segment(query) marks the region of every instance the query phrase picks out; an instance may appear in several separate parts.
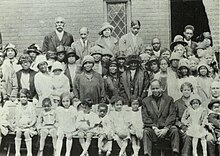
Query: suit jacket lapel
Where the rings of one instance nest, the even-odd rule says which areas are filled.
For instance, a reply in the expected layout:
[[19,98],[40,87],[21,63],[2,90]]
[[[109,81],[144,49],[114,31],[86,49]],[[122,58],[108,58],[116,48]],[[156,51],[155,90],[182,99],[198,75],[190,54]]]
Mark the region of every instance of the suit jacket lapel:
[[152,98],[151,101],[151,103],[153,107],[153,109],[157,116],[159,116],[159,110],[155,100]]
[[166,105],[165,101],[163,97],[161,97],[159,109],[159,117],[161,115],[163,110],[164,110],[164,108]]
[[64,46],[68,38],[67,37],[67,32],[64,31],[64,33],[61,41],[63,44]]
[[127,71],[122,75],[123,77],[123,83],[125,91],[129,98],[130,96],[130,78],[131,76],[129,71]]
[[130,41],[132,51],[134,51],[134,49],[135,45],[134,45],[132,33],[130,32],[128,37],[129,43]]
[[57,45],[58,44],[56,44],[59,39],[58,38],[55,31],[54,31],[51,38],[53,44],[56,50]]

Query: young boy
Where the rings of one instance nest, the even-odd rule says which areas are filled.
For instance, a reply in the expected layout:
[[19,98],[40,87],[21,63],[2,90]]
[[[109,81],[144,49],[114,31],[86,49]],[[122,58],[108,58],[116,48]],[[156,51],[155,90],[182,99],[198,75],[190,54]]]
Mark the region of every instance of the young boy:
[[112,140],[109,140],[111,139],[107,137],[109,136],[107,136],[110,130],[110,128],[108,122],[108,116],[106,116],[106,115],[108,111],[108,106],[106,104],[102,103],[98,105],[98,114],[100,122],[99,123],[97,127],[98,135],[98,141],[99,155],[103,154],[102,153],[102,152],[106,152],[107,150],[106,156],[109,156],[111,154],[112,146]]

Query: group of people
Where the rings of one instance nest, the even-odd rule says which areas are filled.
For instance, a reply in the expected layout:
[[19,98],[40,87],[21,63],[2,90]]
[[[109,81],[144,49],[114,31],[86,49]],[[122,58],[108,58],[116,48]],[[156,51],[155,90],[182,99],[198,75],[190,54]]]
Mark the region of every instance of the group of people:
[[[176,35],[169,48],[161,48],[161,42],[159,38],[153,38],[150,45],[145,45],[139,34],[141,24],[139,20],[132,20],[130,32],[124,35],[118,40],[111,35],[115,28],[107,22],[103,23],[99,32],[99,37],[95,43],[88,39],[89,31],[87,27],[82,27],[79,31],[80,39],[75,41],[70,33],[64,31],[65,19],[59,16],[55,21],[55,30],[44,38],[42,49],[35,43],[31,44],[17,59],[18,52],[15,45],[10,43],[6,44],[0,54],[0,80],[1,100],[0,115],[1,119],[0,126],[1,135],[7,135],[9,131],[14,131],[16,135],[15,140],[15,146],[16,156],[20,156],[21,136],[24,135],[27,149],[27,155],[32,156],[32,135],[40,134],[40,146],[38,154],[42,156],[46,137],[51,136],[55,155],[60,156],[64,137],[66,137],[66,156],[70,155],[73,136],[78,136],[83,150],[81,156],[89,156],[88,149],[93,137],[98,137],[99,154],[110,155],[112,150],[112,140],[116,141],[120,148],[119,156],[126,156],[126,146],[131,142],[134,156],[138,156],[142,140],[145,156],[151,156],[154,143],[159,139],[170,138],[173,155],[197,156],[197,148],[198,140],[201,140],[203,155],[207,156],[207,151],[210,156],[216,156],[216,147],[220,142],[220,93],[219,70],[219,52],[212,47],[212,40],[210,32],[205,32],[199,37],[197,42],[191,40],[195,29],[192,25],[186,25],[182,35]],[[15,117],[9,120],[9,110],[11,106],[15,106]]]

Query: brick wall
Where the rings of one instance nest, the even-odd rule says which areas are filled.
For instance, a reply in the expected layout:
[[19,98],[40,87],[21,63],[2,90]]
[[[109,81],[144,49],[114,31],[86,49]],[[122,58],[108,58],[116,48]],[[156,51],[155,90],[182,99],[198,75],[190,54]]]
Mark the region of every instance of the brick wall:
[[146,44],[150,44],[152,38],[154,37],[158,37],[161,39],[162,43],[162,47],[166,47],[169,45],[170,39],[170,4],[169,0],[132,0],[132,18],[136,18],[141,20],[142,25],[141,36],[145,41]]
[[205,6],[206,12],[209,19],[209,24],[211,31],[213,39],[213,45],[216,46],[220,46],[220,1],[218,0],[203,0],[203,2]]
[[[2,32],[3,44],[10,42],[15,44],[20,52],[21,52],[31,44],[36,43],[42,46],[44,36],[49,33],[54,29],[54,18],[58,16],[63,16],[66,20],[65,30],[73,34],[74,38],[78,38],[78,31],[80,27],[85,26],[89,27],[91,40],[95,41],[98,37],[98,32],[103,21],[104,23],[103,0],[30,0],[1,0],[0,7],[0,32]],[[138,19],[140,20],[142,24],[140,36],[144,39],[145,43],[149,44],[152,38],[156,36],[161,38],[163,47],[168,47],[170,40],[170,0],[131,0],[131,18]],[[212,20],[215,24],[213,35],[219,34],[219,23],[215,19],[219,17],[219,12],[209,7]],[[216,3],[219,3],[219,0],[211,0]],[[215,41],[219,39],[219,37],[213,37]]]

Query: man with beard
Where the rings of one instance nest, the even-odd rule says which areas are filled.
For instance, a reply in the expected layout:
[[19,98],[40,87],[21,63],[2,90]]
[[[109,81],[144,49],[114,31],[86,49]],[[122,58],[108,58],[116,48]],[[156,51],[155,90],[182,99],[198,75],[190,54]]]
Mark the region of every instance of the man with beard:
[[45,54],[48,51],[56,51],[56,49],[59,45],[68,46],[70,47],[73,42],[74,42],[73,37],[71,34],[65,31],[64,32],[65,20],[63,17],[57,17],[55,20],[55,24],[56,30],[49,34],[50,35],[45,36],[43,43],[42,50]]
[[162,92],[161,81],[155,79],[151,81],[151,85],[152,95],[147,97],[143,99],[142,104],[143,102],[142,109],[142,118],[144,125],[144,131],[143,140],[144,152],[145,156],[152,156],[152,146],[153,142],[155,142],[159,139],[167,137],[171,139],[171,145],[172,151],[174,156],[177,156],[179,152],[179,135],[177,127],[175,125],[176,113],[176,109],[173,100],[173,98],[163,93]]

